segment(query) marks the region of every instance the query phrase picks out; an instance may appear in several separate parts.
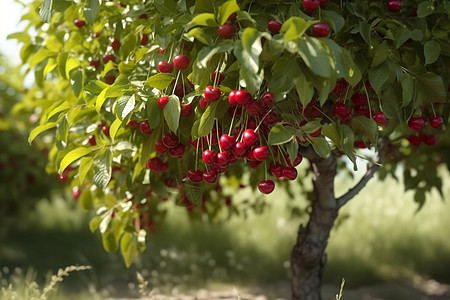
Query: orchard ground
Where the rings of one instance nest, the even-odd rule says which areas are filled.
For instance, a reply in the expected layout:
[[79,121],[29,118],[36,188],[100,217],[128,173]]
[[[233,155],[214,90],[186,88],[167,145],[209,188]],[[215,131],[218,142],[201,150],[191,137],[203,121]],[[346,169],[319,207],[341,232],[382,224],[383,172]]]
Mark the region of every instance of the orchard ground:
[[[31,213],[0,246],[1,286],[5,285],[12,275],[24,279],[24,270],[31,268],[36,271],[28,276],[41,283],[45,281],[45,275],[67,265],[91,265],[93,270],[74,273],[61,284],[62,292],[54,299],[80,299],[80,290],[84,299],[99,299],[140,297],[136,272],[140,272],[148,285],[147,290],[158,299],[288,299],[290,294],[287,278],[290,253],[298,222],[305,220],[306,216],[291,216],[287,208],[292,204],[288,195],[276,190],[275,195],[266,197],[267,203],[272,207],[259,216],[249,211],[246,218],[235,218],[208,226],[201,222],[190,222],[184,210],[167,201],[168,213],[166,225],[150,238],[147,252],[129,269],[125,268],[120,255],[106,255],[102,249],[100,236],[90,234],[87,224],[89,216],[80,209],[75,201],[66,201],[58,196],[40,202],[35,213]],[[346,280],[343,299],[450,299],[450,268],[450,241],[447,236],[450,225],[450,178],[446,170],[441,170],[444,175],[444,201],[435,193],[429,197],[423,209],[417,212],[412,193],[405,193],[403,186],[391,179],[383,183],[375,180],[343,210],[338,220],[339,225],[332,232],[328,250],[328,262],[325,275],[324,299],[334,299],[342,278]],[[342,177],[337,182],[338,192],[344,192],[351,184]],[[249,190],[241,190],[234,201],[243,201],[252,195]],[[303,212],[308,203],[297,203],[298,210]],[[293,185],[293,193],[297,192]]]

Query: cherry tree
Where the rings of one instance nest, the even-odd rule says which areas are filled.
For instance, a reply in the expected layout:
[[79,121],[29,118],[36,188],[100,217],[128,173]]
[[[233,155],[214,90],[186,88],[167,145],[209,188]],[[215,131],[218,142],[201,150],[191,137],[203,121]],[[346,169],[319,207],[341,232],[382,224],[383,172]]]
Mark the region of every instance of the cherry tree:
[[[431,189],[443,189],[436,165],[450,164],[448,126],[449,45],[448,40],[450,3],[446,1],[351,1],[325,0],[282,1],[129,0],[115,1],[86,0],[80,1],[44,0],[32,2],[24,18],[29,24],[25,31],[9,36],[21,42],[24,76],[33,71],[36,86],[24,97],[40,117],[39,125],[30,133],[30,143],[41,133],[52,138],[49,167],[69,182],[74,196],[85,209],[96,209],[97,215],[89,224],[92,231],[100,230],[105,250],[109,252],[121,251],[127,266],[145,249],[146,236],[158,229],[164,217],[162,203],[170,198],[194,218],[198,216],[214,219],[221,214],[236,214],[245,207],[234,202],[223,185],[236,189],[247,186],[255,191],[250,207],[259,207],[274,200],[270,195],[276,189],[287,189],[291,183],[304,186],[302,197],[310,196],[309,223],[300,227],[291,259],[292,299],[320,299],[321,274],[325,263],[325,250],[330,232],[341,208],[358,193],[378,171],[380,180],[401,170],[406,188],[415,190],[415,199],[420,207]],[[333,190],[336,173],[358,168],[357,156],[368,162],[367,170],[348,192],[338,197]],[[312,191],[304,183],[307,173],[298,175],[299,169],[312,175]],[[308,168],[297,168],[304,163]]]

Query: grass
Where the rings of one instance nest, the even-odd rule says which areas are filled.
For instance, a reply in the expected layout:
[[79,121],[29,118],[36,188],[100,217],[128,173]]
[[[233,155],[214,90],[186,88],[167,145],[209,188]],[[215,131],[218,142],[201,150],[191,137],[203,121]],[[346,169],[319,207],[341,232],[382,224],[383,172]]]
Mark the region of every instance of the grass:
[[[272,207],[260,215],[249,213],[245,219],[237,218],[215,224],[189,221],[183,209],[173,206],[169,211],[167,222],[158,234],[150,235],[148,249],[129,270],[125,268],[118,253],[113,255],[103,252],[99,235],[92,235],[87,227],[88,216],[76,204],[54,197],[51,202],[45,201],[39,205],[35,214],[27,218],[32,226],[12,233],[6,241],[0,245],[0,266],[25,269],[32,267],[37,271],[36,282],[43,285],[48,269],[52,272],[67,265],[91,265],[93,270],[74,274],[64,287],[69,294],[84,289],[94,289],[102,296],[138,295],[137,270],[141,273],[151,291],[166,292],[177,286],[180,290],[201,288],[222,282],[240,287],[255,284],[260,285],[286,280],[288,274],[290,251],[294,243],[299,222],[306,220],[302,217],[289,218],[291,213],[285,204],[291,200],[285,193],[279,192],[266,200]],[[325,281],[338,285],[341,278],[345,278],[347,287],[387,281],[411,281],[431,278],[449,282],[450,244],[447,235],[450,224],[450,203],[439,198],[437,194],[432,194],[423,209],[417,213],[412,193],[404,193],[402,185],[389,178],[386,182],[371,181],[367,187],[341,211],[338,227],[331,232],[328,250],[328,259],[325,275]],[[351,183],[339,177],[337,185],[341,194]],[[449,200],[449,186],[445,186],[445,198]],[[238,197],[246,198],[248,192],[244,190]],[[300,207],[306,207],[306,203],[301,202]]]

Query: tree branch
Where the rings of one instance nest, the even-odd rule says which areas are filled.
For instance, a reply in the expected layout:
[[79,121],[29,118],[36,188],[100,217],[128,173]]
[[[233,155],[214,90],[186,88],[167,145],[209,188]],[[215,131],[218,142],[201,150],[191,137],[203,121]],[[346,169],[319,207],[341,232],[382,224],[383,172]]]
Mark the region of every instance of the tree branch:
[[379,149],[377,157],[375,161],[371,163],[368,163],[367,171],[358,183],[346,193],[340,197],[336,199],[338,208],[339,209],[360,192],[374,175],[378,170],[381,166],[387,141],[384,139],[382,139],[379,145],[378,149]]

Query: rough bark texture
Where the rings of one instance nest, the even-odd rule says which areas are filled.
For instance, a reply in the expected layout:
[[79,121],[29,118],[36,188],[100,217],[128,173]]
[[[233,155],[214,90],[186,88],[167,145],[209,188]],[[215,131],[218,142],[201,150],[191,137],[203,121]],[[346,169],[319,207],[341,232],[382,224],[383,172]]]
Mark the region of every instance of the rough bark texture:
[[330,232],[338,213],[338,208],[334,193],[334,180],[337,170],[336,159],[334,155],[324,159],[314,155],[309,157],[313,171],[314,197],[309,221],[306,227],[300,226],[298,234],[297,242],[293,250],[291,259],[292,277],[292,300],[321,300],[321,287],[322,271],[325,264],[325,250]]

